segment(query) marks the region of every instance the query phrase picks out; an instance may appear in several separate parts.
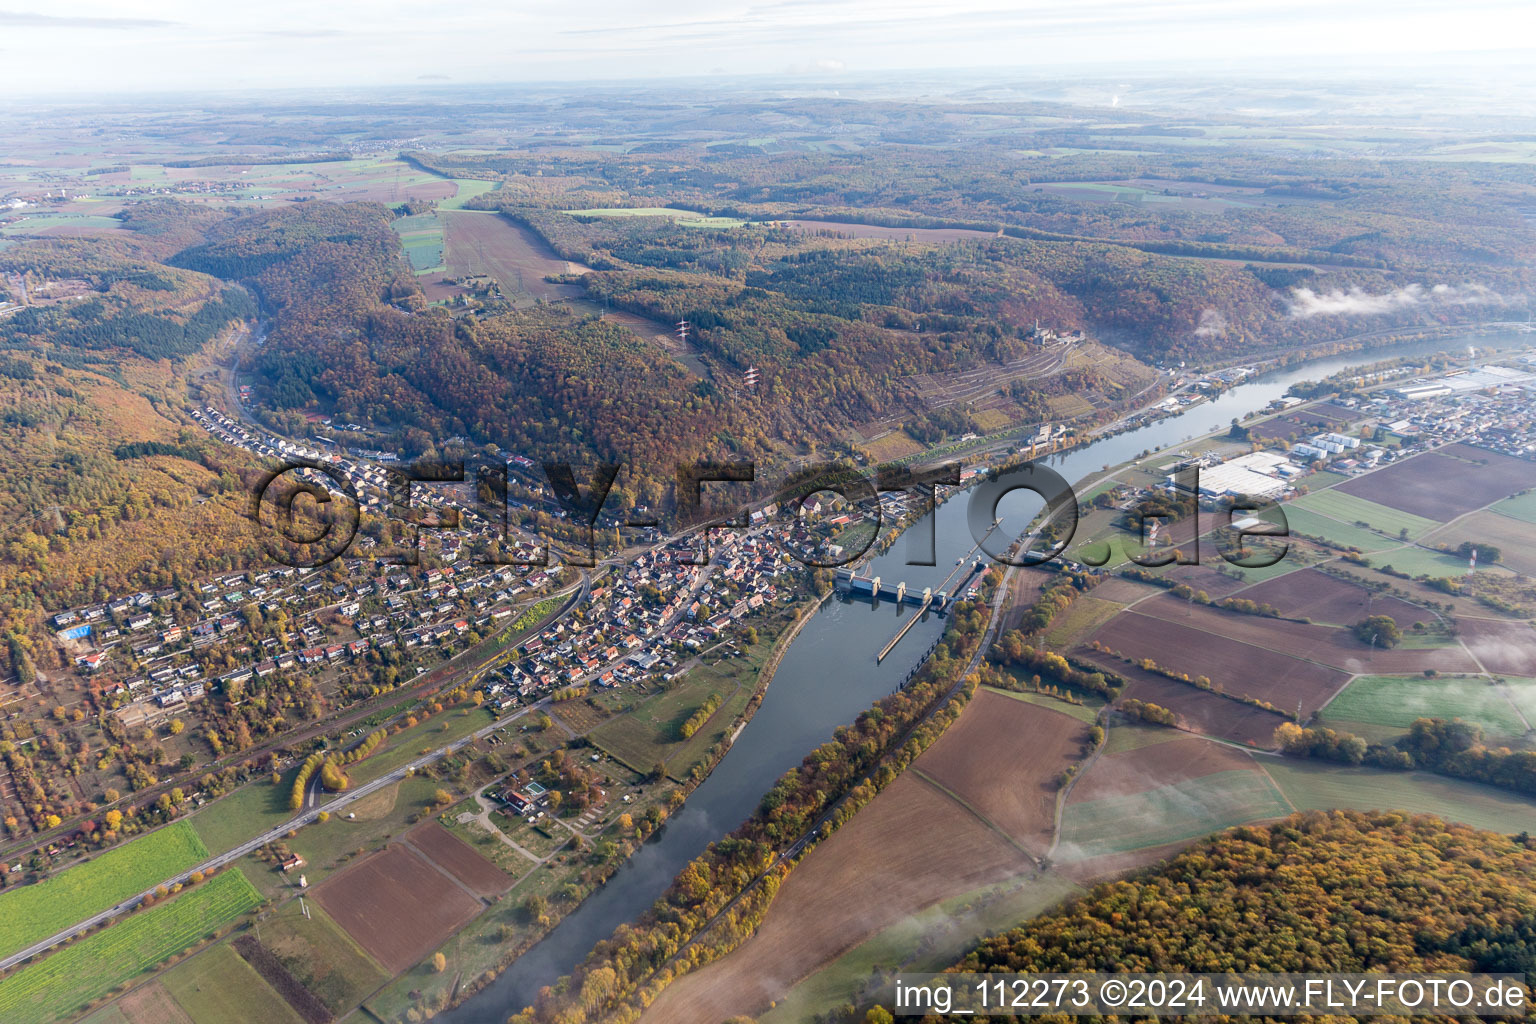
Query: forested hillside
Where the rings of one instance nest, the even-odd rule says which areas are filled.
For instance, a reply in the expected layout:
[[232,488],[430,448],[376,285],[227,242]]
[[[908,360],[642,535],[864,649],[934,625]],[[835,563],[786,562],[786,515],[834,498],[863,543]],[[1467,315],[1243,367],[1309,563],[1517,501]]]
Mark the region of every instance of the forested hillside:
[[66,239],[30,242],[0,250],[0,275],[31,302],[0,322],[0,444],[7,468],[1,486],[0,630],[16,640],[0,647],[0,660],[23,651],[36,667],[47,669],[57,661],[57,647],[43,639],[42,612],[170,582],[179,574],[227,568],[259,549],[230,501],[208,501],[213,495],[232,494],[245,456],[210,439],[184,415],[190,379],[210,345],[256,315],[251,295],[203,273],[158,261],[224,217],[174,203],[155,201],[123,213],[129,231],[107,240]]
[[1425,817],[1334,811],[1297,815],[1271,826],[1238,828],[1202,842],[1162,866],[1126,880],[1105,883],[1058,910],[984,942],[954,968],[964,972],[1408,972],[1463,971],[1518,973],[1536,971],[1536,851],[1525,837],[1510,838]]
[[[175,256],[176,264],[241,280],[262,298],[272,320],[269,341],[252,362],[273,424],[302,434],[302,412],[341,416],[385,432],[407,456],[429,454],[453,436],[543,458],[624,461],[639,474],[631,485],[647,503],[659,500],[679,461],[695,458],[752,458],[768,463],[846,441],[857,425],[887,417],[919,426],[930,413],[906,380],[916,374],[951,372],[1049,354],[1029,339],[1040,303],[1004,301],[996,285],[965,269],[986,259],[970,250],[951,254],[925,245],[902,249],[829,240],[771,227],[704,233],[668,225],[629,222],[592,237],[584,256],[607,268],[584,276],[589,296],[660,321],[688,318],[712,373],[701,380],[659,348],[614,322],[562,304],[491,308],[456,318],[443,308],[425,308],[414,280],[404,273],[386,211],[376,206],[311,204],[220,224],[211,241]],[[1077,367],[1008,387],[1002,374],[1003,423],[1046,419],[1045,397],[1094,389],[1110,377]],[[756,389],[740,386],[741,375],[752,366],[763,376]],[[1097,389],[1111,395],[1118,382]]]
[[[674,148],[663,161],[648,153],[411,154],[415,161],[440,173],[504,179],[498,189],[475,200],[476,207],[522,211],[565,254],[589,253],[626,262],[733,273],[743,267],[740,254],[721,255],[718,241],[695,239],[683,244],[643,237],[607,246],[611,225],[582,225],[541,211],[602,206],[677,206],[754,220],[801,218],[918,229],[965,228],[1019,238],[1006,260],[1071,298],[1065,310],[1040,300],[1041,318],[1102,333],[1132,350],[1153,355],[1202,355],[1242,345],[1279,349],[1346,337],[1362,329],[1355,315],[1296,315],[1296,288],[1325,293],[1393,294],[1405,287],[1440,288],[1440,302],[1403,299],[1376,309],[1376,323],[1456,322],[1479,306],[1519,305],[1531,291],[1536,231],[1524,213],[1536,197],[1531,185],[1502,165],[1302,159],[1218,144],[1175,156],[1138,139],[1128,146],[1150,151],[1022,157],[989,144],[915,147],[889,144],[863,152],[745,151],[740,147]],[[843,301],[878,301],[890,288],[861,292],[841,274],[831,282]],[[1007,284],[1015,296],[1030,298],[1017,276]],[[1039,144],[1068,144],[1045,132]],[[1028,116],[999,106],[994,116]]]

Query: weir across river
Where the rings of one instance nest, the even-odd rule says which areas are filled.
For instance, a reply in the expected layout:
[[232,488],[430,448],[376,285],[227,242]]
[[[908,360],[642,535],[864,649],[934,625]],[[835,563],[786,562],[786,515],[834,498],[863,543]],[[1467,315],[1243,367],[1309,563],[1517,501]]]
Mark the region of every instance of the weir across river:
[[[965,571],[967,560],[975,551],[974,547],[971,552],[957,560],[956,567],[937,588],[925,587],[920,592],[903,581],[890,583],[877,576],[862,576],[848,569],[838,570],[836,585],[843,592],[852,595],[868,595],[872,601],[877,603],[887,596],[899,606],[906,602],[919,605],[917,614],[909,616],[898,631],[877,653],[876,660],[881,663],[901,640],[931,610],[941,614],[983,570],[983,559],[976,558]],[[953,594],[948,589],[957,577],[962,577]]]

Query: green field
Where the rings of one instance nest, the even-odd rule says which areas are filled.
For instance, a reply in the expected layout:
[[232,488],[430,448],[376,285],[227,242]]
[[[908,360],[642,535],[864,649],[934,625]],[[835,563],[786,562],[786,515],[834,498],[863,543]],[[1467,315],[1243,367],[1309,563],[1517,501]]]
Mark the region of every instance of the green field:
[[[1372,564],[1383,567],[1389,566],[1397,571],[1406,572],[1413,576],[1425,575],[1433,577],[1450,576],[1461,576],[1467,572],[1469,562],[1459,556],[1418,548],[1405,547],[1380,553],[1371,558]],[[1485,568],[1478,572],[1500,572],[1504,570]]]
[[1288,815],[1292,810],[1264,773],[1233,769],[1139,793],[1069,805],[1062,820],[1062,846],[1076,846],[1075,856],[1084,858],[1153,847],[1197,837],[1243,823]]
[[1439,526],[1436,521],[1395,509],[1333,489],[1311,492],[1295,499],[1287,507],[1297,506],[1349,524],[1365,522],[1373,529],[1391,537],[1398,537],[1405,528],[1408,537],[1415,538]]
[[0,225],[0,234],[29,234],[48,228],[63,226],[100,229],[114,229],[123,227],[123,222],[115,217],[85,215],[49,214],[38,214]]
[[1097,629],[1123,610],[1125,606],[1089,596],[1084,596],[1076,599],[1047,626],[1043,637],[1051,650],[1062,650],[1074,646],[1077,642],[1085,640]]
[[1536,524],[1536,491],[1529,493],[1507,498],[1491,506],[1491,511],[1523,522]]
[[8,1024],[47,1024],[62,1018],[165,959],[189,947],[261,904],[262,898],[238,869],[228,870],[168,902],[127,916],[103,931],[85,937],[0,982],[0,1020]]
[[1509,698],[1530,723],[1536,724],[1536,679],[1505,677],[1502,684],[1509,694]]
[[463,209],[466,202],[495,189],[498,183],[492,181],[476,179],[453,179],[457,189],[456,195],[437,204],[437,208],[441,210],[454,210]]
[[400,237],[404,252],[411,264],[413,270],[418,274],[444,269],[445,265],[443,227],[436,215],[430,213],[398,218],[390,224]]
[[1288,526],[1293,533],[1310,536],[1322,537],[1336,544],[1357,548],[1364,552],[1372,552],[1392,547],[1395,542],[1373,531],[1347,523],[1343,523],[1298,506],[1295,501],[1282,506]]
[[594,217],[666,217],[672,219],[683,226],[717,228],[740,227],[746,224],[745,220],[723,217],[711,217],[694,211],[677,209],[666,207],[638,207],[636,208],[597,208],[565,211],[568,215]]
[[674,219],[696,219],[704,216],[698,212],[664,207],[635,207],[633,208],[594,208],[563,211],[569,215],[593,217],[668,217]]
[[1311,490],[1316,491],[1350,479],[1348,475],[1325,470],[1317,470],[1305,477],[1304,481]]
[[265,1024],[303,1024],[302,1019],[287,1003],[228,943],[209,949],[168,972],[160,981],[175,1001],[198,1024],[245,1024],[256,1020]]
[[379,751],[347,770],[354,786],[369,782],[403,766],[422,754],[442,747],[494,723],[496,717],[485,707],[474,708],[464,707],[447,709],[390,737]]
[[259,925],[259,940],[312,992],[333,1011],[341,1015],[359,1003],[390,978],[390,974],[367,955],[350,936],[332,921],[318,905],[308,901],[309,918],[305,917],[297,902],[291,902],[278,913]]
[[34,885],[10,889],[0,894],[0,955],[7,955],[27,947],[146,890],[208,858],[208,851],[190,826],[186,822],[178,822],[138,838]]
[[1457,718],[1480,725],[1487,733],[1507,737],[1520,736],[1526,731],[1524,723],[1501,691],[1484,679],[1475,677],[1429,679],[1421,676],[1362,676],[1355,679],[1326,706],[1322,716],[1325,721],[1351,721],[1406,730],[1419,717]]
[[1297,810],[1340,808],[1362,810],[1398,810],[1435,815],[1472,826],[1508,834],[1523,830],[1536,832],[1536,803],[1509,791],[1422,772],[1397,772],[1365,767],[1347,767],[1295,759],[1263,758],[1260,763]]
[[[733,699],[744,690],[749,693],[757,671],[753,667],[743,687],[747,659],[733,659],[725,663],[695,667],[664,692],[645,698],[635,709],[602,724],[589,735],[594,744],[637,773],[647,773],[658,761],[667,763],[669,776],[686,778],[689,770],[743,708],[746,699]],[[704,703],[711,693],[718,693],[723,701],[703,728],[686,742],[680,739],[676,728]],[[729,674],[738,668],[745,670],[735,676]],[[760,642],[755,648],[767,648],[767,642]]]
[[297,813],[288,808],[291,786],[281,784],[274,787],[269,780],[257,780],[243,786],[198,811],[186,820],[211,854],[223,853],[255,835],[275,827],[290,819]]

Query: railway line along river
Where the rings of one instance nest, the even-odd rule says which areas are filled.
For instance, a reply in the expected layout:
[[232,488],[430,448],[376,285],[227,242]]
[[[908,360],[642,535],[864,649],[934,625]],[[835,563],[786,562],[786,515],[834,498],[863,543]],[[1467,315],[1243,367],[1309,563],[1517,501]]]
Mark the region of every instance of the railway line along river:
[[[876,700],[896,689],[942,631],[944,619],[934,616],[918,623],[882,663],[874,655],[917,609],[913,605],[831,600],[807,623],[785,653],[761,705],[716,768],[665,826],[598,890],[484,989],[433,1019],[448,1024],[499,1024],[535,1000],[538,990],[568,972],[619,925],[634,920],[659,897],[682,867],[746,818],[776,779]],[[1048,464],[1073,484],[1109,465],[1219,429],[1233,417],[1251,414],[1283,395],[1291,384],[1392,357],[1466,350],[1467,337],[1449,337],[1327,357],[1261,375],[1183,413],[1049,458]],[[906,566],[907,544],[897,543],[862,570],[918,589],[939,584],[975,545],[966,524],[964,494],[934,510],[935,566]],[[1530,342],[1530,338],[1481,336],[1473,340],[1479,350]],[[1010,513],[1007,526],[1025,517]]]

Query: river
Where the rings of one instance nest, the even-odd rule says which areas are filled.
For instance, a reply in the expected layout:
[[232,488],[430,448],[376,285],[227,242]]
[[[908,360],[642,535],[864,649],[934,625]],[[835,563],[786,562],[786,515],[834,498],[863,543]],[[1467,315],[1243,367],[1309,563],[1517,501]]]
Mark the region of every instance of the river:
[[[943,630],[943,620],[935,615],[916,625],[885,662],[877,664],[874,655],[916,609],[832,599],[805,626],[786,653],[760,707],[721,762],[666,825],[603,886],[481,992],[433,1019],[448,1024],[499,1024],[534,1000],[538,990],[569,971],[620,924],[633,921],[658,898],[683,866],[749,816],[774,781],[879,698],[893,692]],[[1530,337],[1448,338],[1366,350],[1316,360],[1262,374],[1180,414],[1049,458],[1048,464],[1075,484],[1111,465],[1211,432],[1282,397],[1291,384],[1392,357],[1458,350],[1471,343],[1480,350],[1531,343]],[[907,566],[908,544],[896,543],[865,570],[888,581],[904,580],[918,589],[939,584],[974,546],[965,521],[964,493],[936,509],[936,566]],[[1003,505],[1006,527],[1026,525],[1040,504]]]

